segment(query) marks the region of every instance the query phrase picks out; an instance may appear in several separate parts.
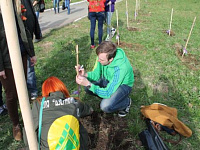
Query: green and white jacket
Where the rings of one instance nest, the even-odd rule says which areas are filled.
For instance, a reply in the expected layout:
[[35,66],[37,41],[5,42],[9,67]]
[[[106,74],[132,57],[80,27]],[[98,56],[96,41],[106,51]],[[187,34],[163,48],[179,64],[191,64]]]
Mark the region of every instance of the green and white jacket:
[[117,90],[119,86],[123,84],[128,86],[132,87],[134,82],[134,75],[132,67],[130,63],[123,50],[119,48],[117,48],[116,56],[114,58],[112,62],[108,65],[101,65],[101,63],[97,62],[96,63],[92,72],[88,72],[87,74],[88,76],[87,77],[89,81],[97,81],[101,78],[104,78],[109,81],[109,82],[107,86],[108,87],[102,88],[97,85],[91,84],[91,86],[89,90],[96,94],[97,95],[102,98],[110,98],[113,93]]

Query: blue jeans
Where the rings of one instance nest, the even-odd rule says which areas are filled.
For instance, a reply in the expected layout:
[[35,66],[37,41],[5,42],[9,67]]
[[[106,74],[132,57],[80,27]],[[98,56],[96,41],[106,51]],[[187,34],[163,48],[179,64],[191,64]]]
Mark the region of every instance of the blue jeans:
[[36,84],[36,77],[35,73],[34,66],[31,66],[31,63],[30,58],[28,55],[27,68],[27,86],[29,93],[34,94],[38,95],[36,94],[38,94],[38,90]]
[[65,0],[65,6],[68,10],[68,14],[70,14],[70,0]]
[[96,24],[96,20],[98,20],[98,33],[99,45],[102,41],[103,31],[103,24],[105,16],[105,12],[89,12],[89,17],[91,25],[90,28],[91,46],[92,45],[94,45],[94,37]]
[[35,12],[37,19],[39,19],[39,11],[37,12]]
[[111,21],[113,12],[106,12],[106,16],[107,30],[107,35],[110,35],[111,33],[111,27],[112,29],[111,25]]
[[57,10],[59,14],[59,0],[53,0],[54,13],[55,12],[56,14],[56,3],[57,5]]
[[[119,86],[116,92],[112,94],[110,98],[104,99],[103,98],[100,104],[100,106],[101,110],[107,113],[111,113],[116,112],[122,110],[124,110],[129,105],[131,98],[130,100],[129,95],[132,89],[133,88],[123,84]],[[93,84],[98,85],[101,87],[106,87],[109,82],[109,81],[106,80],[102,78],[97,82],[92,82]],[[93,92],[86,88],[85,90],[87,94],[96,95]],[[96,96],[98,96],[97,94]]]

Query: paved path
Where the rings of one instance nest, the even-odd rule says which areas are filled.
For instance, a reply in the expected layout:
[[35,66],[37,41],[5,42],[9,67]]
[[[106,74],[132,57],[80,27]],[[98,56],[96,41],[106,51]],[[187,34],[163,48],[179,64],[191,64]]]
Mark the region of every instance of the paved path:
[[43,13],[40,13],[39,21],[41,29],[43,34],[48,32],[53,29],[58,28],[59,28],[77,20],[78,19],[82,18],[87,16],[88,12],[88,7],[87,2],[82,1],[77,3],[73,3],[70,5],[71,9],[71,13],[69,16],[67,13],[67,9],[63,10],[60,7],[60,13],[54,14],[54,10],[52,9],[47,10]]
[[[82,2],[72,3],[70,5],[71,9],[71,13],[69,16],[67,13],[67,9],[63,10],[60,7],[60,13],[58,14],[54,14],[54,10],[52,9],[45,10],[45,12],[44,13],[40,13],[39,21],[41,29],[43,34],[48,32],[53,29],[62,27],[70,23],[78,20],[87,16],[88,14],[88,2],[84,1],[80,1]],[[121,1],[123,0],[116,0],[116,3]],[[62,3],[61,1],[60,6]]]

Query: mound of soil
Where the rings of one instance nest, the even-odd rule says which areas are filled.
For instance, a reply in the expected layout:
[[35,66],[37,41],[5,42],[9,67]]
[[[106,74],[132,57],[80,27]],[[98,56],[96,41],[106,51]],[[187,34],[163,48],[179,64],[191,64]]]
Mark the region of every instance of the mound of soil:
[[119,47],[124,47],[129,48],[133,49],[132,48],[136,51],[140,51],[143,50],[143,46],[138,43],[135,43],[131,44],[133,43],[128,43],[120,41],[119,44],[119,46],[118,43],[119,42],[116,42],[116,46],[117,44]]
[[[164,33],[168,35],[171,36],[175,36],[174,30],[173,32],[171,29],[169,33],[169,30],[163,30],[163,34]],[[171,35],[169,35],[169,34],[170,34]]]
[[186,54],[183,56],[182,57],[183,52],[181,46],[177,46],[178,44],[175,45],[176,50],[176,54],[178,58],[182,61],[182,63],[188,67],[189,69],[194,70],[199,70],[200,68],[200,61],[199,56],[198,56],[191,54]]
[[130,31],[141,31],[141,29],[133,27],[128,27],[127,29]]
[[120,118],[115,114],[111,114],[99,113],[95,112],[90,116],[88,116],[80,120],[83,125],[87,130],[89,135],[90,142],[89,143],[89,149],[92,150],[135,150],[134,141],[131,137],[132,137],[128,132],[128,127],[127,120],[124,118]]

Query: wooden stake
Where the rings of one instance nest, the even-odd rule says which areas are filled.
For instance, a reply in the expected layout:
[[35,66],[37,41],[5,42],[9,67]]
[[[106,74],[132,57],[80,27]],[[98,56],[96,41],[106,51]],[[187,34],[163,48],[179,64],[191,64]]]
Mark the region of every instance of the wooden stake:
[[196,20],[196,16],[193,21],[193,22],[189,35],[184,48],[183,51],[182,58],[186,52],[187,45],[189,41],[193,28]]
[[77,77],[79,74],[79,67],[78,69],[79,62],[78,49],[78,45],[76,45],[76,62],[77,68],[76,69]]
[[135,8],[135,12],[134,17],[136,22],[137,10],[137,0],[136,1]]
[[[79,61],[79,54],[78,56],[79,52],[78,49],[78,45],[76,45],[76,67],[77,65],[76,72],[78,77],[79,73],[79,67],[78,69]],[[77,84],[77,85],[78,99],[80,96],[80,91],[79,88],[80,90],[80,85]]]
[[120,39],[119,35],[119,31],[118,18],[118,11],[116,9],[116,13],[117,23],[117,37],[118,35],[117,41],[119,46],[119,39],[120,41],[119,37]]
[[129,28],[128,19],[128,4],[127,0],[126,1],[126,9],[127,21],[127,28]]
[[169,31],[169,35],[170,37],[171,27],[173,14],[173,9],[172,7],[171,16],[170,24]]
[[7,43],[9,50],[10,57],[14,78],[20,106],[24,125],[27,137],[29,149],[32,150],[37,150],[38,146],[37,141],[35,130],[33,120],[31,109],[29,102],[29,100],[27,88],[22,61],[20,48],[17,30],[15,17],[12,0],[0,0],[0,6],[4,25],[5,29],[6,39],[7,37]]
[[[110,16],[110,20],[109,31],[110,31],[109,34],[109,41],[112,41],[111,28],[112,30],[111,23],[111,18]],[[109,6],[109,13],[111,13],[111,3]]]

